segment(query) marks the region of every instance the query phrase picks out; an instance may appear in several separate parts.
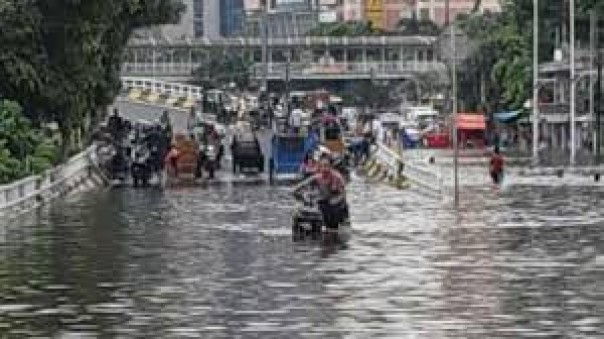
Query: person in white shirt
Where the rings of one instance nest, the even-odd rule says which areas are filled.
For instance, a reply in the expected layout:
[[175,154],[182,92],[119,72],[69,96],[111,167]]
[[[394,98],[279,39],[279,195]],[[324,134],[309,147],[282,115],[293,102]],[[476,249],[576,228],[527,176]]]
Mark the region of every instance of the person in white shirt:
[[302,118],[303,114],[302,110],[298,109],[293,109],[290,115],[290,125],[296,134],[298,132],[302,125]]

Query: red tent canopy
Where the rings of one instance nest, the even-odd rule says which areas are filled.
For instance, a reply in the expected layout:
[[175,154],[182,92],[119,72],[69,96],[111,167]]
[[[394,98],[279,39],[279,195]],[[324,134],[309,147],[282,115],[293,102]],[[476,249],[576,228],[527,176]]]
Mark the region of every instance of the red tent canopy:
[[480,114],[476,114],[458,113],[456,116],[456,126],[458,130],[486,130],[486,123],[484,115]]

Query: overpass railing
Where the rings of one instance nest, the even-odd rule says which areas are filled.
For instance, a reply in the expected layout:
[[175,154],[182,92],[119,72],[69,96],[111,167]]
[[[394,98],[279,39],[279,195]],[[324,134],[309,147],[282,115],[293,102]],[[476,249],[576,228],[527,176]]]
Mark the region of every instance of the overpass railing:
[[[377,77],[390,77],[411,72],[442,72],[446,70],[445,66],[442,62],[434,61],[427,61],[421,62],[410,61],[406,62],[354,62],[323,64],[321,63],[290,63],[290,74],[294,77],[303,77],[313,75],[344,75],[371,76],[372,72]],[[124,63],[122,66],[122,74],[128,76],[191,76],[192,72],[199,66],[195,64],[185,63],[167,63],[157,62],[155,63]],[[268,63],[268,72],[270,77],[280,77],[285,75],[287,68],[287,63]],[[262,74],[264,69],[262,64],[258,63],[251,67],[252,74],[258,76]]]
[[[278,46],[317,46],[326,45],[355,46],[428,46],[433,44],[439,39],[435,36],[362,36],[358,37],[314,36],[292,36],[290,37],[269,37],[267,43],[269,47]],[[148,39],[137,39],[129,41],[129,47],[165,47],[178,48],[201,47],[261,47],[264,39],[256,37],[241,37],[239,38],[232,38],[210,39],[205,38],[190,40],[160,41]]]
[[[436,61],[420,62],[408,61],[410,62],[353,62],[324,64],[320,63],[290,63],[290,71],[292,75],[319,74],[350,74],[369,75],[373,72],[376,76],[398,74],[409,72],[419,72],[440,71],[445,70],[445,65],[441,62]],[[268,68],[269,74],[285,74],[287,69],[287,63],[271,63]],[[260,63],[253,66],[254,74],[262,74],[263,67]]]

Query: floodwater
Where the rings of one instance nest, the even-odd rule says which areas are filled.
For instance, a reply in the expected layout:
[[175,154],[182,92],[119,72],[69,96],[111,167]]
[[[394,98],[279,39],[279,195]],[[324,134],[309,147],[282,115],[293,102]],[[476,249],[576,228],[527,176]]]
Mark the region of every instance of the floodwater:
[[0,230],[0,338],[50,337],[63,338],[473,338],[595,338],[604,335],[604,204],[602,188],[544,187],[511,187],[501,192],[488,189],[465,191],[459,211],[455,212],[448,205],[409,191],[398,191],[356,179],[349,191],[354,232],[347,244],[325,245],[311,241],[292,243],[289,218],[294,207],[286,188],[260,185],[225,185],[200,188],[98,191],[71,198],[17,220],[5,221]]

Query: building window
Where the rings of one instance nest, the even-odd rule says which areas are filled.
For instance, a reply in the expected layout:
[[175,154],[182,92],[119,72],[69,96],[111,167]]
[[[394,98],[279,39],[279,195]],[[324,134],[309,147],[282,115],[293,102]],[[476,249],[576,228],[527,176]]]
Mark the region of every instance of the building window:
[[421,8],[420,11],[420,16],[419,14],[420,20],[429,20],[430,18],[430,10],[427,8]]
[[204,28],[203,21],[196,20],[194,23],[194,35],[196,38],[200,38],[204,36]]

